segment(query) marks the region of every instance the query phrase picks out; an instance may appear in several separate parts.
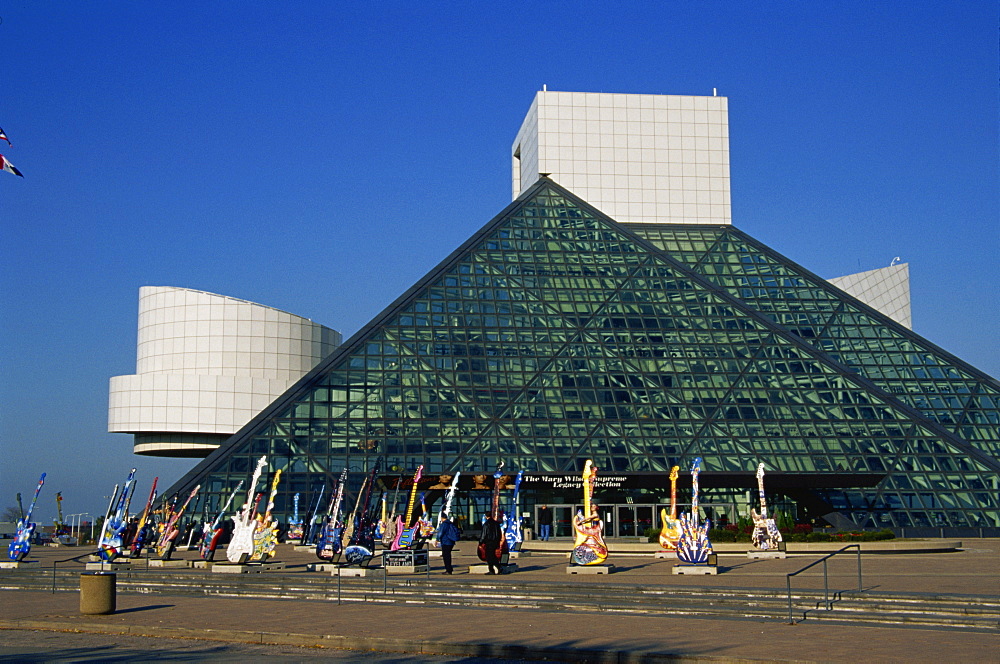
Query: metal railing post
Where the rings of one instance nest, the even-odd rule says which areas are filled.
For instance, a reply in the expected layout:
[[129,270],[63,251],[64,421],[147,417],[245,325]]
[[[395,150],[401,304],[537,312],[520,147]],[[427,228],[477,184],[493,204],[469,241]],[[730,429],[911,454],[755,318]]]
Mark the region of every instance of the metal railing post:
[[824,602],[826,606],[826,610],[832,610],[832,602],[829,595],[828,568],[827,561],[831,558],[840,553],[844,553],[851,548],[857,548],[857,558],[858,592],[863,592],[863,582],[861,566],[861,544],[851,544],[844,547],[817,560],[794,572],[786,574],[786,588],[789,610],[789,624],[794,624],[792,616],[791,581],[791,577],[795,576],[821,563],[823,564],[824,589]]
[[863,592],[862,574],[861,561],[861,548],[860,543],[857,547],[857,559],[858,581],[858,591],[859,593]]
[[794,624],[792,613],[791,583],[790,582],[791,576],[786,575],[786,584],[788,603],[788,624]]
[[828,568],[827,562],[828,558],[824,558],[823,561],[824,592],[824,600],[827,610],[831,610],[831,604],[829,600]]

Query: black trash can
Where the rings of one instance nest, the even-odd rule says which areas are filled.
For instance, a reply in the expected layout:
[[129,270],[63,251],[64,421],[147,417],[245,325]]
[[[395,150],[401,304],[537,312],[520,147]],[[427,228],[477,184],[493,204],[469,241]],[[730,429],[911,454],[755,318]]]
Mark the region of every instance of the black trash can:
[[80,574],[80,613],[93,615],[100,614],[113,614],[116,610],[116,573],[91,572]]

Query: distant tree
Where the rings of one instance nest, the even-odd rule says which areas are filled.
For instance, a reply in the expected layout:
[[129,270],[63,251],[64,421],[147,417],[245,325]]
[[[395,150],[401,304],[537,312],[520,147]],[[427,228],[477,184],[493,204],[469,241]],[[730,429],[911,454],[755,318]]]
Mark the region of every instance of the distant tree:
[[9,506],[0,511],[0,521],[7,522],[12,522],[16,523],[20,518],[20,510],[15,506]]

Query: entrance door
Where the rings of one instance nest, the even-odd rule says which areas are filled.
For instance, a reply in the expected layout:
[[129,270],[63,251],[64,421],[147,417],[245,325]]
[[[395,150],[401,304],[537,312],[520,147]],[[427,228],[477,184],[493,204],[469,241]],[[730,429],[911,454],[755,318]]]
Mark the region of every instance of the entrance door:
[[631,536],[635,534],[635,507],[631,505],[617,505],[617,530],[612,529],[606,524],[606,532],[614,536]]
[[575,513],[571,506],[561,505],[549,506],[553,513],[553,536],[558,537],[568,537],[573,536],[574,532],[572,525],[572,520]]

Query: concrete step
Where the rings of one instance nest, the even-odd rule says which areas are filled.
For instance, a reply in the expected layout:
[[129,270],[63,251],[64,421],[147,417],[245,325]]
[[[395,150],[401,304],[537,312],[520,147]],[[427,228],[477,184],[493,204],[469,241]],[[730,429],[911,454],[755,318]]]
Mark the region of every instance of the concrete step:
[[[515,576],[498,580],[427,577],[340,579],[322,574],[283,570],[279,572],[236,578],[188,570],[143,569],[118,572],[118,591],[124,593],[206,595],[264,598],[335,600],[346,602],[400,602],[445,605],[504,607],[535,610],[707,616],[727,616],[737,618],[788,619],[788,597],[786,589],[688,587],[652,588],[623,584],[580,585],[539,581],[517,581]],[[847,621],[856,623],[929,625],[994,630],[1000,626],[1000,598],[945,594],[832,592],[832,608],[827,610],[821,590],[792,590],[792,615],[795,620]],[[0,574],[0,589],[51,591],[54,587],[52,569]],[[79,570],[57,570],[54,579],[56,591],[79,591]]]

